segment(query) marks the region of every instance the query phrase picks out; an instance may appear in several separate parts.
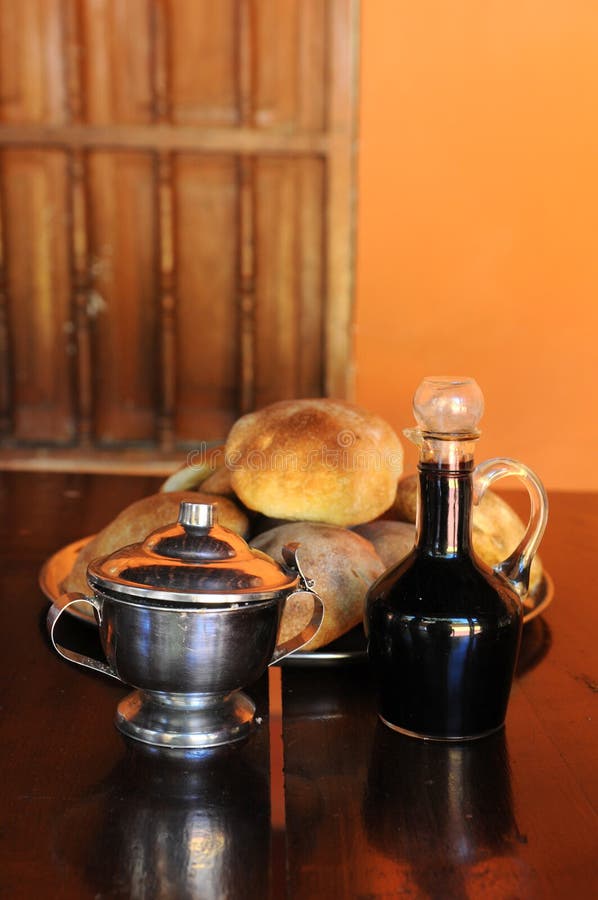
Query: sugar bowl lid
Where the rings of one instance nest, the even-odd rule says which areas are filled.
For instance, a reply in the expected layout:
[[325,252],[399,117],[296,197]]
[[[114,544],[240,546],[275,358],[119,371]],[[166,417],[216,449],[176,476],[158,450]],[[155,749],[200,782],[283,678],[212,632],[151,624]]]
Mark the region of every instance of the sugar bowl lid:
[[231,530],[217,523],[217,504],[182,501],[180,505],[178,522],[151,532],[142,543],[129,545],[105,557],[93,561],[88,568],[87,574],[90,585],[119,595],[119,599],[136,603],[148,601],[152,604],[223,605],[262,601],[295,588],[300,580],[297,573],[283,567],[261,551],[249,547],[244,539]]

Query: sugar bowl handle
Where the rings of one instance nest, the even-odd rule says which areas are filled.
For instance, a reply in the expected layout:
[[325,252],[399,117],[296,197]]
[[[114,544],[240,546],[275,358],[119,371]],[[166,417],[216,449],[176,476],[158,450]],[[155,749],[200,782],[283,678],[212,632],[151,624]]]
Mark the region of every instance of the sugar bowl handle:
[[323,620],[324,614],[324,606],[321,599],[311,588],[313,582],[306,578],[301,570],[297,557],[298,544],[286,544],[281,550],[284,561],[288,566],[299,574],[301,585],[286,598],[285,603],[292,597],[302,593],[308,594],[313,599],[313,609],[312,616],[309,622],[299,633],[283,643],[276,646],[269,665],[275,664],[285,657],[298,650],[310,641],[317,633]]
[[[101,603],[94,597],[88,597],[80,593],[72,592],[63,595],[60,599],[60,605],[52,604],[48,612],[46,620],[49,634],[52,643],[57,652],[66,659],[77,664],[94,670],[119,680],[118,676],[111,666],[107,663],[69,649],[63,646],[57,642],[54,634],[57,623],[62,614],[75,603],[86,602],[92,606],[99,626],[101,622]],[[68,598],[67,602],[63,601]]]
[[473,471],[474,495],[474,504],[479,504],[486,490],[494,481],[507,476],[517,476],[526,486],[531,504],[530,517],[526,531],[515,550],[503,561],[494,567],[494,571],[507,577],[521,598],[525,597],[529,588],[530,567],[543,535],[547,523],[548,513],[548,499],[544,488],[538,476],[524,464],[510,458],[493,458],[480,463]]

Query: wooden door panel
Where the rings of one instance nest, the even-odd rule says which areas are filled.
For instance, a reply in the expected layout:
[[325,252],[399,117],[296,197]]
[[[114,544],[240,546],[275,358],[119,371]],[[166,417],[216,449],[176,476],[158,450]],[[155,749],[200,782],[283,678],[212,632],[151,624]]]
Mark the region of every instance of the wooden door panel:
[[239,118],[236,64],[237,39],[236,26],[238,4],[232,0],[220,0],[216,3],[211,0],[171,0],[162,7],[170,36],[169,45],[174,51],[171,56],[170,108],[172,121],[178,124],[201,126],[231,126],[237,124]]
[[227,433],[236,411],[239,360],[237,346],[238,324],[237,301],[237,167],[234,158],[208,157],[180,153],[175,162],[175,222],[177,269],[176,333],[177,337],[176,372],[176,413],[175,434],[183,442],[221,437]]
[[296,394],[300,397],[320,396],[325,393],[324,334],[324,318],[322,305],[314,304],[312,298],[316,296],[325,296],[326,233],[324,217],[326,182],[324,161],[317,159],[297,160],[297,211],[296,218],[297,240],[300,256],[300,263],[297,267],[299,316],[298,317],[299,353],[297,361]]
[[346,395],[350,389],[353,189],[357,0],[0,0],[0,433],[4,447],[71,444],[88,454],[111,447],[143,446],[166,452],[204,440],[221,440],[238,414],[288,396]]
[[72,391],[73,329],[70,306],[70,288],[68,223],[64,212],[67,187],[66,155],[60,152],[4,150],[2,161],[2,194],[4,198],[3,241],[6,264],[6,285],[11,302],[8,319],[14,414],[13,431],[15,439],[57,443],[69,442],[74,436]]
[[321,308],[311,302],[311,298],[322,293],[323,263],[321,213],[323,186],[323,166],[320,160],[297,160],[261,158],[256,166],[256,244],[257,250],[256,273],[256,389],[255,402],[258,407],[283,397],[320,396],[323,391],[322,340]]
[[79,63],[82,92],[84,96],[82,116],[89,124],[138,124],[151,122],[153,118],[151,19],[151,4],[144,0],[85,0],[80,7],[78,27],[80,45],[85,50]]
[[67,101],[63,62],[65,51],[62,0],[0,0],[0,119],[5,122],[65,122],[67,117]]
[[317,131],[325,127],[325,107],[327,44],[327,0],[264,0],[253,7],[255,19],[254,122],[257,127],[264,128],[278,127]]
[[157,345],[156,296],[156,203],[153,179],[154,162],[151,154],[130,152],[91,152],[88,159],[90,284],[87,310],[92,332],[92,371],[95,437],[101,444],[156,439],[155,409],[159,382],[156,367]]

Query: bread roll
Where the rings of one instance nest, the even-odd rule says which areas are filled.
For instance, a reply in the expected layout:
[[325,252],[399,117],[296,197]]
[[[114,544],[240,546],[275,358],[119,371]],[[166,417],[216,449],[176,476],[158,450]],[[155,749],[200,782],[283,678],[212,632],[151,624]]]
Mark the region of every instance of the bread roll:
[[241,418],[232,427],[225,449],[233,489],[245,506],[271,517],[320,522],[345,526],[360,524],[377,517],[392,505],[403,463],[403,451],[399,439],[391,427],[381,418],[350,404],[330,399],[303,399],[276,403]]
[[234,499],[236,495],[233,489],[231,479],[231,471],[227,466],[223,464],[211,472],[205,480],[200,483],[199,488],[202,492],[218,494],[222,496],[226,496]]
[[[265,552],[279,562],[283,562],[281,548],[288,543],[298,543],[297,557],[303,573],[307,579],[313,580],[313,587],[324,603],[324,619],[319,631],[304,649],[311,651],[323,646],[345,633],[362,621],[365,595],[369,586],[384,570],[385,566],[370,543],[358,534],[340,527],[304,522],[294,522],[279,526],[254,538],[251,542],[252,546]],[[286,641],[302,629],[311,616],[313,603],[308,594],[303,593],[287,602],[281,622],[279,640]]]
[[88,564],[94,559],[107,555],[120,548],[144,540],[149,533],[156,529],[173,523],[177,521],[181,501],[212,503],[218,503],[218,523],[244,536],[248,534],[248,520],[244,513],[229,499],[211,494],[205,494],[197,492],[167,492],[148,496],[128,506],[90,541],[79,553],[73,569],[65,579],[63,585],[64,591],[75,591],[87,593],[89,589],[86,576]]
[[418,485],[418,474],[411,474],[402,477],[398,482],[396,494],[391,507],[387,512],[387,516],[393,519],[400,521],[409,522],[415,524],[417,511]]
[[[160,488],[161,492],[170,492],[196,490],[203,490],[203,484],[224,467],[224,449],[223,445],[207,447],[203,445],[202,449],[188,453],[187,462],[169,476]],[[228,495],[228,491],[216,489],[217,482],[211,480],[210,493],[219,493],[223,495]]]
[[203,461],[196,464],[187,464],[182,466],[169,476],[160,488],[160,492],[180,492],[185,491],[198,490],[201,483],[205,480],[213,473],[214,467],[207,462]]
[[[481,502],[473,507],[472,522],[472,537],[474,551],[486,564],[492,568],[505,559],[514,551],[525,532],[526,527],[519,517],[506,501],[491,490],[487,490],[483,496]],[[415,523],[416,519],[418,476],[415,474],[403,477],[399,482],[395,499],[389,514],[399,520]],[[536,555],[532,563],[530,575],[530,594],[537,590],[542,580],[543,570],[541,559]]]
[[399,521],[378,520],[358,526],[353,530],[371,542],[386,568],[393,566],[404,558],[413,549],[415,538],[415,526],[411,523]]

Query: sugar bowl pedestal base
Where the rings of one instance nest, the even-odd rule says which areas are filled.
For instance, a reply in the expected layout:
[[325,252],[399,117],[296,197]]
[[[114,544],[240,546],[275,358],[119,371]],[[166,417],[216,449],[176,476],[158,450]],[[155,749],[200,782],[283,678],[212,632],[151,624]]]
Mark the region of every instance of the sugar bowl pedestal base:
[[256,727],[254,702],[240,690],[226,695],[202,694],[173,694],[136,690],[122,700],[117,709],[115,723],[117,728],[124,736],[160,749],[208,749],[244,740]]

